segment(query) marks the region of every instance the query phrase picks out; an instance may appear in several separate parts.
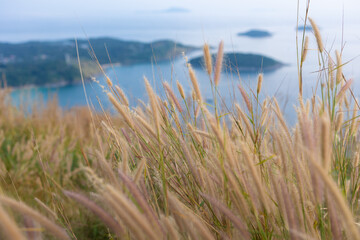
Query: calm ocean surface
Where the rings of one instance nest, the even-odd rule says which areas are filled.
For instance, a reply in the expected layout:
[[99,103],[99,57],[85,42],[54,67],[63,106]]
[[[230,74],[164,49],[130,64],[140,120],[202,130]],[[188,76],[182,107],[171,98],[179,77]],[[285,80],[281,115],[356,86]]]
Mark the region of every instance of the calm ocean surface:
[[[256,39],[235,36],[239,32],[249,29],[245,27],[210,28],[196,29],[192,28],[177,30],[160,29],[136,30],[125,30],[111,33],[113,37],[131,40],[150,41],[162,39],[171,39],[181,43],[198,46],[202,46],[204,42],[208,42],[211,46],[217,47],[220,40],[224,40],[226,52],[235,52],[256,53],[268,56],[287,64],[288,65],[278,70],[264,75],[263,87],[261,94],[262,98],[269,96],[276,96],[290,122],[294,121],[294,113],[293,106],[296,102],[298,94],[298,86],[296,60],[296,33],[294,24],[261,28],[274,33],[272,38]],[[192,89],[185,65],[184,57],[179,58],[156,64],[143,64],[110,68],[106,71],[109,77],[125,91],[133,106],[137,103],[136,99],[147,100],[146,92],[143,83],[143,76],[147,77],[160,94],[163,95],[161,81],[169,81],[174,87],[177,79],[183,84],[188,94]],[[16,105],[21,101],[32,102],[41,97],[46,101],[56,95],[60,106],[66,109],[76,106],[85,106],[86,102],[82,84],[69,86],[49,88],[40,88],[20,89],[12,92],[12,100]],[[343,42],[345,46],[343,50],[343,62],[350,61],[344,68],[345,75],[348,79],[353,78],[354,82],[353,86],[356,97],[360,95],[360,59],[356,58],[360,53],[360,25],[347,24],[345,28]],[[242,100],[236,86],[240,83],[247,89],[256,89],[257,80],[257,74],[244,73],[240,72],[240,76],[224,72],[219,85],[219,91],[225,101],[231,108],[231,99],[236,98],[242,105]],[[310,38],[310,50],[304,66],[304,96],[310,96],[314,90],[319,76],[317,72],[319,59],[316,50],[316,43],[312,32],[307,32]],[[321,26],[321,31],[326,48],[330,50],[333,57],[335,49],[341,49],[342,37],[341,27]],[[104,91],[99,84],[92,82],[87,82],[85,86],[87,94],[95,109],[99,110],[98,98],[106,108],[111,108]],[[203,95],[207,102],[212,104],[212,95],[208,78],[203,69],[195,69]],[[202,51],[190,53],[189,58],[200,55]],[[102,76],[97,76],[97,80],[106,87]],[[300,39],[302,33],[298,32]]]

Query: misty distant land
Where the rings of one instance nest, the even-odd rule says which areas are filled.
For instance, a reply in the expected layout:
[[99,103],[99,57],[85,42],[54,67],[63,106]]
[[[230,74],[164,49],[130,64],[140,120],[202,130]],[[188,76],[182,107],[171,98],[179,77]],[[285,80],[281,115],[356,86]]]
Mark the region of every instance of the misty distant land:
[[253,38],[265,38],[272,37],[273,34],[267,31],[263,30],[256,29],[253,29],[249,30],[245,32],[241,32],[236,35],[239,36],[243,36]]
[[[245,53],[225,53],[224,56],[224,64],[223,71],[229,71],[234,73],[241,72],[251,73],[268,72],[274,71],[286,65],[285,64],[274,59],[269,57],[257,54]],[[196,68],[204,68],[205,66],[203,55],[190,60],[191,65]],[[213,54],[212,57],[215,62],[216,56],[217,55]]]

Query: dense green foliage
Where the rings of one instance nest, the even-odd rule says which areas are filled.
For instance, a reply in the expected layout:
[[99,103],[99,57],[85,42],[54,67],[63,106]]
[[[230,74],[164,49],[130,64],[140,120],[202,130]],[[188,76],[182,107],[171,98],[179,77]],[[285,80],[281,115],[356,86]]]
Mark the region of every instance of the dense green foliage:
[[41,85],[45,83],[48,84],[54,84],[66,82],[67,83],[72,83],[80,79],[79,71],[76,65],[72,64],[69,65],[65,63],[65,61],[56,60],[52,61],[44,61],[32,63],[23,63],[11,64],[6,67],[6,75],[8,82],[11,86],[20,86],[24,84],[31,85]]
[[[264,56],[255,54],[233,53],[228,53],[224,55],[224,64],[228,67],[224,68],[228,71],[237,72],[237,71],[248,72],[263,72],[272,71],[284,66],[284,64],[269,57]],[[193,67],[200,68],[204,67],[204,60],[202,56],[194,58],[189,61]],[[217,55],[212,55],[212,58],[215,59]]]

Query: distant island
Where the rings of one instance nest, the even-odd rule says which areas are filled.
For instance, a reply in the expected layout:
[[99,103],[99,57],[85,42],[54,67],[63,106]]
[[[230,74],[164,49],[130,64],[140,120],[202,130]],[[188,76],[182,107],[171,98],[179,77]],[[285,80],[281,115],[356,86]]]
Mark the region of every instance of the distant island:
[[238,32],[237,36],[244,36],[254,38],[262,38],[271,37],[272,35],[273,34],[269,32],[264,30],[253,29],[245,32],[239,33]]
[[[313,28],[309,25],[306,25],[305,27],[305,31],[311,31],[312,29]],[[300,25],[302,26],[298,26],[297,30],[299,31],[303,31],[304,29],[304,25]]]
[[167,9],[160,11],[163,13],[189,13],[190,11],[190,10],[186,8],[176,7],[171,7]]
[[[253,73],[251,72],[267,72],[276,70],[286,65],[269,57],[264,56],[256,54],[234,53],[225,53],[224,56],[224,65],[223,70],[226,71],[237,72],[237,71]],[[204,68],[205,64],[204,65],[204,60],[202,56],[191,59],[189,63],[196,68]],[[217,57],[214,55],[211,56],[215,59]]]
[[[76,49],[74,40],[67,39],[59,41],[33,41],[22,43],[0,43],[0,81],[5,79],[8,86],[15,87],[33,85],[31,86],[62,85],[71,84],[81,81],[78,66]],[[198,48],[181,44],[168,40],[164,40],[147,43],[132,41],[127,41],[111,38],[92,38],[88,40],[78,39],[79,53],[85,77],[89,78],[100,71],[94,61],[94,57],[98,59],[101,64],[109,64],[109,58],[106,49],[108,50],[112,62],[121,65],[126,65],[165,61],[175,57],[184,52],[189,52]],[[95,57],[92,53],[89,43],[90,42],[95,54]]]

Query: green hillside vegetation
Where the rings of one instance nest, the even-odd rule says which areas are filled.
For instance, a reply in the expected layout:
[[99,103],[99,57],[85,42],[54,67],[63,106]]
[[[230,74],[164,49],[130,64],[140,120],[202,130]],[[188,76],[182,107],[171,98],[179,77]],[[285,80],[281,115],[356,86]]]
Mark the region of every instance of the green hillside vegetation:
[[[77,60],[77,55],[74,40],[62,40],[64,41],[44,42],[29,42],[16,44],[4,43],[0,43],[0,71],[5,72],[8,86],[38,85],[61,84],[69,84],[80,81],[80,77]],[[195,49],[194,47],[182,45],[168,40],[157,41],[150,43],[145,43],[133,41],[126,41],[110,38],[94,38],[88,40],[78,40],[79,54],[84,67],[85,78],[91,76],[94,72],[98,72],[94,59],[95,54],[101,64],[109,64],[109,57],[106,51],[107,48],[112,62],[125,65],[163,61],[170,60],[177,56],[183,52],[189,52]],[[90,47],[89,42],[91,43],[92,49]]]
[[[261,72],[273,71],[284,66],[284,64],[272,58],[261,55],[256,54],[234,53],[225,53],[224,56],[224,65],[227,66],[223,69],[232,72],[242,71],[240,72]],[[189,62],[193,67],[198,68],[204,68],[205,64],[204,61],[204,57],[200,56],[201,57],[192,58]],[[212,58],[214,62],[216,58],[216,54],[212,54]]]

